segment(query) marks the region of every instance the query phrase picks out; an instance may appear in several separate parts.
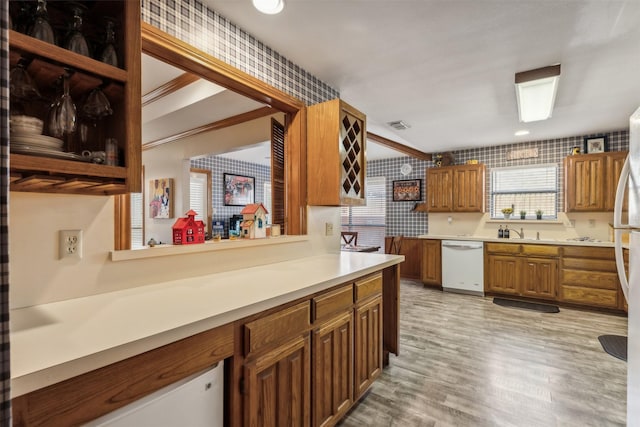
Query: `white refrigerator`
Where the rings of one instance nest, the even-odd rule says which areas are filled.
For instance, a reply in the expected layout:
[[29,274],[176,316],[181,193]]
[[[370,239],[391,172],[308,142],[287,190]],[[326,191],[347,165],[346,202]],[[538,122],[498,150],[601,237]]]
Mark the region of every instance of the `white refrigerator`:
[[[640,107],[630,117],[629,154],[625,162],[617,189],[614,216],[616,262],[621,284],[628,306],[627,382],[627,427],[640,427]],[[627,278],[623,263],[622,237],[624,233],[629,233],[629,277]],[[623,219],[622,205],[626,187],[628,190],[629,200],[628,221],[624,224]]]

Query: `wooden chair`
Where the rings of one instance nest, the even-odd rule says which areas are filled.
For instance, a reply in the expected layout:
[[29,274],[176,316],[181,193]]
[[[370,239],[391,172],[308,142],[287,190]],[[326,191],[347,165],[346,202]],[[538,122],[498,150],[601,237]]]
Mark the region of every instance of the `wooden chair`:
[[356,246],[357,246],[357,244],[358,232],[343,231],[342,233],[341,231],[341,238],[345,245]]
[[400,254],[402,244],[403,236],[404,235],[399,235],[397,236],[393,236],[389,241],[388,247],[386,248],[385,253],[390,254]]

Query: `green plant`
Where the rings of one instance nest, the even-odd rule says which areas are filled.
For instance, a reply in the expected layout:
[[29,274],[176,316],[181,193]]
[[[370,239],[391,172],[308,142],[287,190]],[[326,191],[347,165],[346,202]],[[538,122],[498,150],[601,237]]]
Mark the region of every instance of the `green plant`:
[[520,216],[522,217],[526,216],[526,212],[527,213],[525,210],[521,210],[520,212]]
[[535,212],[537,216],[541,216],[543,213],[543,211],[541,210],[536,210]]
[[502,213],[507,215],[513,213],[513,209],[511,208],[503,208],[502,211]]

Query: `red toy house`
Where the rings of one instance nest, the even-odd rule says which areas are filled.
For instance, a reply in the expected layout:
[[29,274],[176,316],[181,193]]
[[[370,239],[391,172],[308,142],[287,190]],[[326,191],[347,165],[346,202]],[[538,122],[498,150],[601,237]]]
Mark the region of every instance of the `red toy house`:
[[177,245],[184,244],[189,244],[204,243],[205,239],[205,226],[203,221],[199,220],[195,220],[196,212],[190,209],[186,214],[188,218],[179,218],[172,227],[173,233],[173,244]]

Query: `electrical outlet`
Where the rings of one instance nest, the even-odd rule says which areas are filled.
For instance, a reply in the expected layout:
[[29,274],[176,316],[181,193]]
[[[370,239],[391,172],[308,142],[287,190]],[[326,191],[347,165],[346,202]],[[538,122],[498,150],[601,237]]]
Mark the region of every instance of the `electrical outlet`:
[[60,259],[67,258],[71,258],[82,259],[82,230],[59,230],[59,255]]
[[332,236],[333,234],[333,223],[328,222],[326,223],[325,224],[325,235],[328,236]]
[[596,224],[596,223],[595,219],[590,219],[589,218],[588,223],[589,228],[595,228]]

